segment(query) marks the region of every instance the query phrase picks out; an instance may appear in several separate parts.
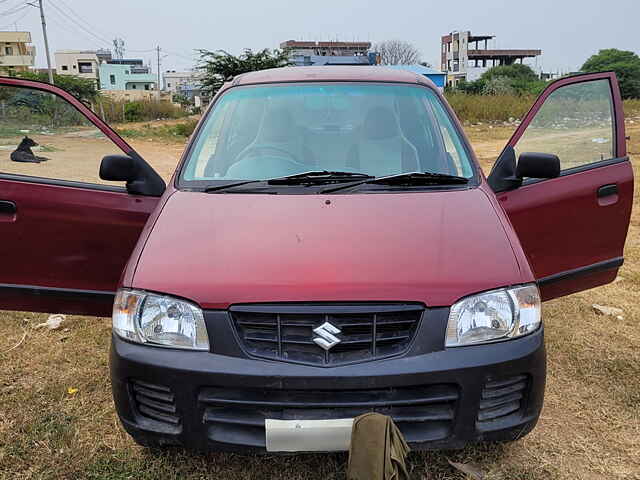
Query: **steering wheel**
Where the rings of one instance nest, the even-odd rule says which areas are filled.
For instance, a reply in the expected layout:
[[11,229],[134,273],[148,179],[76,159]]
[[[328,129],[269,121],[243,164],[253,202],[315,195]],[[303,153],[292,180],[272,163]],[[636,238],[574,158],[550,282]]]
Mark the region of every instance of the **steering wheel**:
[[286,160],[293,164],[304,167],[305,165],[299,162],[293,154],[284,148],[273,145],[265,144],[255,144],[248,146],[236,156],[234,163],[238,163],[246,157],[253,151],[259,151],[270,150],[285,155],[289,158]]

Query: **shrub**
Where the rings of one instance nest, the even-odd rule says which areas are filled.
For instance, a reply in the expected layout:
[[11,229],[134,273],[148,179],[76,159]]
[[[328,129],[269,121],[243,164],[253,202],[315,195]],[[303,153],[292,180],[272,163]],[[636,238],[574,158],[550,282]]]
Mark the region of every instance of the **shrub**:
[[193,119],[190,119],[185,122],[172,125],[164,125],[154,126],[154,123],[145,124],[140,128],[125,128],[117,130],[119,134],[126,137],[139,138],[147,138],[174,139],[183,140],[189,137],[194,131],[198,121]]
[[539,94],[544,88],[547,83],[539,79],[536,74],[529,66],[522,64],[509,65],[499,66],[488,69],[479,79],[470,82],[464,81],[459,82],[457,88],[453,91],[458,91],[470,94],[508,95],[518,94],[522,95]]
[[485,82],[482,90],[482,94],[487,95],[514,95],[516,92],[515,88],[512,85],[512,81],[508,77],[500,76],[494,76]]
[[181,118],[189,115],[188,111],[167,101],[156,101],[144,100],[132,102],[121,100],[117,101],[106,97],[102,97],[97,101],[96,112],[107,122],[123,122],[146,121],[162,119],[172,119]]
[[124,117],[127,122],[132,122],[141,121],[143,118],[143,105],[139,102],[131,102],[124,105]]
[[197,124],[197,120],[192,120],[187,122],[174,125],[170,128],[173,134],[177,136],[189,137],[194,131]]

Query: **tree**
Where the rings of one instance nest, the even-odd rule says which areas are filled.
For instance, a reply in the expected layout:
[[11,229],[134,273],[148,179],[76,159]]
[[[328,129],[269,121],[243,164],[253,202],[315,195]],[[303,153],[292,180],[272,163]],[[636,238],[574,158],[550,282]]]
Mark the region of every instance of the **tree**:
[[482,74],[481,78],[485,81],[488,81],[495,77],[506,77],[513,81],[524,82],[534,82],[539,80],[537,75],[529,65],[515,63],[510,65],[502,65],[491,68]]
[[623,98],[640,98],[640,57],[632,51],[624,51],[612,48],[600,50],[599,53],[592,56],[587,60],[581,68],[582,72],[589,73],[593,72],[614,71],[619,79],[621,92]]
[[399,40],[388,40],[379,43],[374,46],[374,50],[380,55],[381,64],[386,65],[403,65],[416,64],[420,62],[420,55],[416,47],[407,42]]
[[[95,80],[81,78],[76,76],[68,75],[60,75],[54,74],[54,79],[55,85],[65,90],[84,102],[93,103],[97,98],[99,94]],[[29,71],[24,72],[17,72],[15,76],[22,78],[44,82],[48,82],[48,75],[46,72],[40,73]]]
[[232,55],[222,50],[215,51],[199,50],[200,56],[200,60],[197,69],[202,72],[201,86],[204,91],[213,95],[222,85],[226,80],[243,73],[271,68],[276,68],[290,65],[289,52],[286,50],[274,50],[264,49],[255,53],[250,49],[245,49],[241,55],[237,56]]

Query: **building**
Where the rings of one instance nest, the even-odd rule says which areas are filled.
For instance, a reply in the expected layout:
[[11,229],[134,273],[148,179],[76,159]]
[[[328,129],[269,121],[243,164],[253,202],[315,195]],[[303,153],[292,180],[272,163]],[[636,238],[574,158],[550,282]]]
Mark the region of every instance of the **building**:
[[462,79],[470,81],[475,80],[490,67],[501,65],[510,65],[517,62],[523,63],[524,59],[537,57],[543,53],[538,49],[499,49],[489,48],[488,40],[492,40],[496,37],[492,35],[473,35],[470,31],[452,32],[441,37],[441,70],[448,73],[448,85],[454,86]]
[[31,36],[30,32],[14,32],[4,31],[0,33],[0,74],[5,75],[11,75],[17,72],[26,71],[34,65],[35,57],[35,47],[31,45]]
[[438,87],[443,90],[446,84],[447,74],[436,70],[432,68],[426,67],[422,65],[388,65],[384,68],[389,68],[408,71],[414,73],[418,75],[422,75],[428,78]]
[[280,48],[284,50],[288,50],[295,55],[341,56],[366,56],[371,48],[371,42],[350,42],[328,41],[301,41],[289,40],[280,44]]
[[289,40],[280,44],[280,48],[290,52],[290,59],[295,66],[347,65],[372,65],[376,63],[376,55],[369,52],[372,43],[368,42],[309,41],[301,41]]
[[110,61],[112,57],[110,50],[57,50],[54,54],[57,75],[72,75],[82,78],[95,80],[99,86],[99,67],[102,62]]
[[135,60],[134,63],[122,63],[122,61],[115,60],[109,63],[103,62],[99,68],[100,90],[107,91],[126,91],[130,90],[147,91],[156,90],[157,78],[155,74],[150,73],[150,69],[142,64],[142,60],[139,61]]
[[107,64],[118,65],[127,65],[131,67],[130,69],[131,73],[138,74],[148,74],[152,72],[149,66],[145,65],[142,59],[128,59],[120,58],[118,59],[113,59],[106,61]]
[[198,72],[178,72],[174,70],[170,71],[166,71],[163,75],[163,90],[172,93],[179,93],[183,86],[195,86],[199,83],[200,75]]

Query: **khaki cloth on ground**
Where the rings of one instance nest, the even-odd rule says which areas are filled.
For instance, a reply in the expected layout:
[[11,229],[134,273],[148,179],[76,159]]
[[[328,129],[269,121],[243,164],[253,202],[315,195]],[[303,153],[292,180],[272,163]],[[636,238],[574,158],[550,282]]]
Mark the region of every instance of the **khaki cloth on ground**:
[[347,475],[347,480],[408,480],[408,475],[405,463],[406,457],[410,450],[403,436],[390,417],[375,413],[367,413],[356,418],[353,424]]

